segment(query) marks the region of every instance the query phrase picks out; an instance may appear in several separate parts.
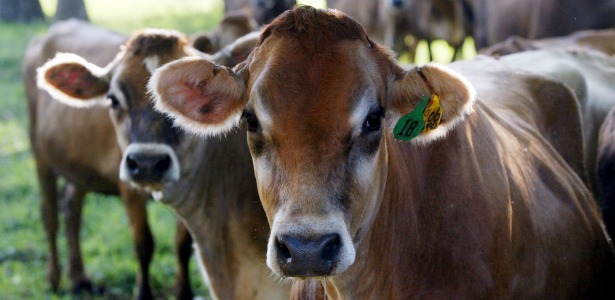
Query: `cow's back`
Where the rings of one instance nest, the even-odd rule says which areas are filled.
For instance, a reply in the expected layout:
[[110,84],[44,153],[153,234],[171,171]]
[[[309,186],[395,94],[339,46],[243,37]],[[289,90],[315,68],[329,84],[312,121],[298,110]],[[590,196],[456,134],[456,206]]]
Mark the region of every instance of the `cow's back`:
[[104,107],[86,110],[72,108],[50,98],[49,94],[38,89],[36,85],[36,69],[58,52],[66,52],[75,53],[102,67],[113,60],[126,38],[119,34],[95,27],[87,23],[75,20],[70,20],[53,24],[46,35],[34,38],[27,47],[22,67],[22,74],[27,95],[32,149],[39,164],[43,164],[49,166],[72,182],[87,189],[108,193],[117,193],[118,168],[121,157],[108,109]]
[[594,191],[599,195],[596,184],[596,165],[599,129],[610,108],[615,105],[615,60],[601,53],[594,51],[552,49],[544,50],[528,51],[502,57],[500,61],[510,66],[546,76],[562,82],[573,90],[580,104],[582,117],[584,139],[583,143],[586,147],[586,163]]
[[602,29],[615,26],[615,19],[611,18],[615,10],[615,0],[591,0],[583,1],[565,0],[561,1],[551,0],[469,0],[474,11],[475,21],[474,31],[477,49],[482,48],[504,40],[510,36],[514,35],[533,39],[554,36],[562,36],[583,29]]

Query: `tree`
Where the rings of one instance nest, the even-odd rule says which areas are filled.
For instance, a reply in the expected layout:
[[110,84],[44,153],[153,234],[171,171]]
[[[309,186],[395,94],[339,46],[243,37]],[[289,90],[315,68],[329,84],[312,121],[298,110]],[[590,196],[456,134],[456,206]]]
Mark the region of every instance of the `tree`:
[[7,22],[24,22],[41,21],[45,18],[40,4],[38,0],[0,0],[0,20]]
[[57,11],[54,20],[63,20],[71,18],[78,18],[84,20],[89,21],[87,11],[85,5],[84,0],[58,0]]

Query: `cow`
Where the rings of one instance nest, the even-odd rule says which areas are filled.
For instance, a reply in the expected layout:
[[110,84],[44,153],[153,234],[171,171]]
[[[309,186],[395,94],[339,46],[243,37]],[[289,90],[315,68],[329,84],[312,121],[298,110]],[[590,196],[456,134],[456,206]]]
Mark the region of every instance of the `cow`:
[[[179,58],[206,56],[216,61],[234,64],[235,60],[247,57],[251,50],[246,44],[256,45],[259,35],[252,34],[228,46],[219,53],[209,56],[196,52],[179,32],[164,30],[146,30],[134,34],[111,66],[104,70],[74,55],[60,55],[39,69],[39,86],[51,91],[59,99],[72,106],[81,106],[106,101],[123,155],[119,173],[122,180],[138,188],[152,192],[156,199],[171,207],[187,226],[194,239],[203,277],[209,286],[211,295],[216,299],[287,299],[290,289],[276,282],[262,259],[265,255],[269,228],[266,217],[259,200],[250,157],[243,131],[227,135],[224,139],[202,140],[179,132],[165,116],[155,111],[146,91],[146,82],[157,66]],[[79,89],[93,92],[79,94]]]
[[503,41],[480,50],[479,54],[494,56],[502,56],[524,51],[533,50],[559,48],[587,48],[602,52],[611,56],[615,55],[615,29],[605,29],[603,30],[586,30],[578,31],[566,36],[538,39],[534,40],[516,36],[512,36]]
[[[498,60],[503,64],[530,72],[540,74],[562,82],[572,89],[581,106],[583,135],[584,137],[583,144],[586,148],[585,163],[589,172],[589,184],[599,204],[604,207],[607,203],[615,200],[609,200],[602,195],[598,175],[597,162],[599,142],[599,130],[609,111],[615,104],[615,59],[600,52],[574,47],[570,49],[561,49],[557,48],[529,51],[503,56]],[[611,236],[615,231],[610,230]],[[607,224],[615,221],[607,221]]]
[[[574,90],[576,97],[581,105],[582,121],[584,139],[583,144],[586,148],[585,163],[589,172],[589,185],[592,189],[598,203],[601,207],[604,221],[611,236],[615,233],[615,215],[613,211],[615,199],[611,190],[611,170],[612,160],[610,150],[613,143],[610,138],[612,122],[609,112],[615,105],[615,58],[598,51],[594,51],[595,47],[584,49],[588,44],[581,43],[581,46],[571,44],[571,48],[551,48],[528,51],[503,56],[498,60],[503,64],[530,72],[540,74],[561,81]],[[590,36],[584,34],[580,34],[577,36]]]
[[[585,184],[541,133],[541,127],[555,117],[580,123],[579,107],[571,90],[560,82],[504,67],[491,58],[445,65],[430,64],[410,70],[401,69],[389,51],[371,41],[358,23],[338,11],[298,7],[281,15],[263,30],[258,45],[245,62],[230,69],[205,59],[180,59],[155,70],[148,85],[157,109],[166,113],[182,128],[203,135],[220,135],[231,130],[241,119],[245,123],[260,199],[271,227],[266,260],[269,267],[281,277],[321,279],[328,299],[404,299],[408,298],[517,299],[611,299],[615,294],[613,289],[615,254],[603,227],[596,204]],[[557,102],[546,117],[541,117],[533,97]],[[582,134],[571,125],[572,133],[562,136],[572,146],[582,143]]]
[[213,54],[219,51],[225,46],[230,44],[240,37],[256,30],[257,29],[257,25],[252,17],[243,10],[227,12],[220,24],[214,30],[204,33],[197,33],[190,37],[190,44],[198,51],[206,53]]
[[259,26],[266,24],[283,12],[291,8],[296,4],[296,0],[224,0],[224,11],[227,13],[240,10],[248,12],[256,21]]
[[[49,250],[47,261],[47,279],[52,290],[58,291],[61,275],[56,239],[58,228],[58,178],[63,177],[65,181],[62,197],[69,256],[68,263],[68,272],[73,292],[87,291],[99,292],[86,274],[80,248],[79,237],[83,201],[88,191],[121,196],[131,226],[139,267],[137,275],[138,299],[149,299],[153,297],[149,281],[149,268],[154,252],[154,241],[147,218],[146,202],[150,196],[134,190],[126,184],[120,182],[118,177],[121,155],[116,136],[107,110],[103,108],[84,110],[72,108],[55,101],[48,93],[38,90],[35,71],[58,52],[70,52],[77,53],[97,64],[104,65],[112,61],[120,47],[128,39],[123,35],[76,20],[53,23],[46,35],[34,38],[27,47],[22,67],[22,74],[28,102],[29,130],[32,152],[34,156],[41,194],[41,212]],[[191,238],[183,225],[178,221],[175,248],[177,255],[178,269],[175,288],[177,299],[191,299],[193,295],[189,282],[188,266],[190,255]]]
[[600,29],[613,28],[615,24],[615,0],[588,0],[584,1],[564,0],[466,0],[473,13],[473,32],[476,48],[481,49],[505,40],[511,36],[518,36],[531,39],[535,39],[548,37],[563,36],[582,29]]

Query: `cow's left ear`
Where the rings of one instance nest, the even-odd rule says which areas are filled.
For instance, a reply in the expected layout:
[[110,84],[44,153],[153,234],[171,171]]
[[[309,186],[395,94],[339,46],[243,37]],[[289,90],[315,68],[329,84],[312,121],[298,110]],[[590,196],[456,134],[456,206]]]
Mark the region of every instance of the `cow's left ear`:
[[435,64],[428,64],[422,67],[403,72],[397,79],[391,82],[389,88],[389,98],[386,104],[387,108],[388,130],[398,139],[407,141],[411,140],[420,143],[427,143],[443,137],[471,112],[475,98],[475,91],[472,85],[461,75],[447,67]]
[[37,83],[38,87],[46,91],[55,99],[68,105],[75,107],[89,107],[108,103],[106,96],[109,89],[109,83],[106,77],[107,70],[87,62],[84,58],[74,54],[64,53],[59,53],[37,70]]
[[171,62],[156,70],[148,82],[148,89],[157,110],[170,116],[178,126],[186,130],[200,135],[209,136],[221,135],[238,125],[245,103],[245,86],[242,78],[230,68],[218,66],[213,62],[201,57],[186,57]]

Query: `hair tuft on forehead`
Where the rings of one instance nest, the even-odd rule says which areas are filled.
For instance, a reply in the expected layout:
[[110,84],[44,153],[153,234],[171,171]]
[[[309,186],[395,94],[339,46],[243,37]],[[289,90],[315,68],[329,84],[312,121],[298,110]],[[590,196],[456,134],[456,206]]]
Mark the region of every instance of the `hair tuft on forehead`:
[[369,45],[373,46],[373,42],[368,38],[366,33],[360,24],[350,17],[335,9],[319,9],[308,6],[298,5],[293,10],[288,10],[272,21],[264,30],[259,41],[260,46],[269,36],[279,36],[292,37],[302,42],[307,49],[314,49],[317,51],[323,47],[335,42],[348,39],[353,40],[357,39],[365,41]]
[[131,54],[146,57],[155,54],[159,54],[168,53],[184,47],[187,43],[186,37],[178,31],[159,29],[145,29],[134,34],[126,44],[126,51]]

